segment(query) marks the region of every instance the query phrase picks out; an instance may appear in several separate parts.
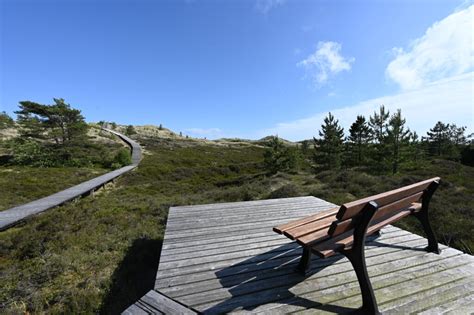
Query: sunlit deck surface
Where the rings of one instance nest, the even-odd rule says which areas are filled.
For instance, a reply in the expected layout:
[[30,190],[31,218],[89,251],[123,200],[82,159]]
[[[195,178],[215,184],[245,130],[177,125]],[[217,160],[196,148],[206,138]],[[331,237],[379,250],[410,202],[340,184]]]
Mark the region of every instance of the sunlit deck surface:
[[[333,207],[331,203],[312,197],[293,198],[180,207],[174,207],[170,210],[154,289],[205,314],[236,312],[266,313],[271,314],[296,312],[309,313],[346,313],[361,306],[361,297],[356,276],[348,260],[340,255],[325,259],[313,258],[310,276],[305,278],[297,274],[294,270],[302,252],[299,246],[285,237],[272,232],[272,227],[296,219]],[[422,251],[427,244],[427,239],[392,226],[386,226],[378,238],[370,237],[366,245],[366,258],[368,269],[380,310],[385,314],[404,314],[425,312],[431,314],[447,313],[460,314],[474,312],[474,257],[452,248],[441,245],[442,253],[438,255]],[[135,303],[134,309],[149,312],[159,309],[152,297]]]

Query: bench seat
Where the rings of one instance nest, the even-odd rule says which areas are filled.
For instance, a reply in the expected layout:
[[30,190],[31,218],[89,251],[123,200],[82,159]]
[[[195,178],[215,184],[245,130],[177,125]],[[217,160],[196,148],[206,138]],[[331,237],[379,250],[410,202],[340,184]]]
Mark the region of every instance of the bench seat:
[[[349,249],[353,242],[353,235],[352,231],[348,231],[332,239],[328,233],[332,223],[336,220],[337,208],[326,211],[321,213],[317,216],[313,216],[293,221],[289,223],[272,228],[276,233],[283,234],[292,240],[296,240],[298,244],[305,246],[309,246],[312,252],[322,258],[326,258],[332,256],[342,249]],[[416,212],[420,211],[422,207],[422,203],[412,203],[409,207],[400,209],[398,214],[377,220],[373,220],[370,224],[367,231],[367,236],[375,233],[385,226],[390,224],[400,219]]]

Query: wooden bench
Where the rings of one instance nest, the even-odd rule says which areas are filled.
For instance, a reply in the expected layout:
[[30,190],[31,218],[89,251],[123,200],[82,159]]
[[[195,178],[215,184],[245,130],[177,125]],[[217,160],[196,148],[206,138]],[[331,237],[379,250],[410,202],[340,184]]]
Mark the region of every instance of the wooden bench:
[[311,254],[316,254],[322,258],[326,258],[340,252],[349,259],[356,273],[361,290],[363,303],[361,310],[363,314],[375,314],[379,313],[373,290],[368,275],[365,261],[364,246],[366,236],[378,233],[381,228],[412,214],[420,220],[428,239],[428,245],[425,249],[429,252],[440,253],[437,242],[428,218],[428,206],[432,196],[439,184],[440,178],[436,177],[404,187],[344,204],[340,207],[332,209],[272,228],[274,231],[294,240],[303,247],[303,253],[297,269],[306,276],[310,266]]

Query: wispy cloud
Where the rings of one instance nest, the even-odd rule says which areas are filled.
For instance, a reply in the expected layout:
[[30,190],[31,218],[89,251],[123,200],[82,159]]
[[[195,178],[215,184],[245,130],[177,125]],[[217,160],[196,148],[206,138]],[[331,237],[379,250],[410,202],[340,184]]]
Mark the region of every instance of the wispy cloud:
[[204,137],[212,139],[219,138],[223,136],[223,133],[221,129],[217,128],[190,128],[185,130],[185,132],[189,133],[191,136],[196,137]]
[[[336,108],[331,111],[345,129],[346,133],[357,115],[370,116],[382,103],[393,112],[400,107],[402,114],[406,118],[408,127],[422,135],[439,120],[446,122],[453,122],[459,125],[466,125],[471,133],[474,127],[473,88],[474,72],[437,81],[420,88],[396,94],[363,101],[356,104]],[[257,132],[254,138],[260,138],[266,135],[275,134],[287,139],[294,140],[308,139],[317,134],[327,112],[323,111],[309,117],[293,121],[280,123],[273,127]]]
[[[410,44],[407,52],[401,48],[394,48],[396,55],[386,68],[386,76],[401,87],[401,92],[352,104],[342,105],[330,110],[347,130],[357,115],[370,116],[382,103],[392,111],[400,108],[407,121],[408,126],[422,135],[439,120],[468,127],[468,132],[474,131],[474,55],[472,19],[474,12],[474,4],[469,7],[460,9],[428,28],[424,35]],[[307,68],[316,83],[324,83],[331,75],[343,71],[350,70],[353,59],[346,59],[340,55],[341,46],[336,43],[318,43],[318,50],[297,65]],[[272,134],[278,134],[283,137],[292,140],[308,139],[317,133],[327,112],[325,111],[298,120],[280,123],[273,127],[257,132],[256,137]]]
[[474,8],[474,4],[467,8],[454,13],[448,16],[442,20],[433,24],[425,33],[422,37],[413,41],[406,52],[403,48],[394,48],[396,56],[389,64],[386,70],[387,77],[394,81],[404,90],[420,88],[426,84],[434,81],[472,71],[474,66],[473,24]]
[[256,9],[260,12],[265,15],[269,13],[270,11],[276,7],[281,6],[287,0],[257,0],[255,6]]
[[351,57],[347,58],[342,56],[340,52],[342,47],[340,43],[330,41],[328,42],[319,42],[317,45],[316,51],[305,59],[297,63],[297,66],[304,68],[307,74],[314,82],[317,87],[319,87],[328,81],[333,76],[343,71],[348,71],[350,70],[355,59]]

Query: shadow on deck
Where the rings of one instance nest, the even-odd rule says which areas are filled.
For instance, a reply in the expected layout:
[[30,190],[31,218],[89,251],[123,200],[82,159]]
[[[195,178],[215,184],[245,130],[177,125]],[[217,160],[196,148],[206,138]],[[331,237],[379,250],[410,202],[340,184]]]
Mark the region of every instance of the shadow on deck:
[[[296,295],[291,292],[291,288],[344,258],[342,255],[336,255],[324,260],[313,257],[311,269],[305,277],[296,270],[301,253],[301,249],[296,243],[290,243],[251,258],[219,271],[215,273],[223,288],[227,288],[232,297],[203,311],[203,313],[210,314],[227,313],[237,309],[251,312],[263,302],[269,302],[277,300],[284,304],[300,306],[305,308],[340,314],[350,313],[356,314],[358,309],[329,304],[325,304]],[[375,241],[378,236],[369,236],[367,240],[371,245],[423,251],[423,249],[389,244]],[[275,289],[266,297],[258,294],[258,292],[270,288]],[[249,305],[249,295],[256,292],[254,305]],[[286,281],[278,281],[281,275],[288,275]],[[277,283],[271,279],[278,279]],[[274,294],[278,295],[277,299]]]

